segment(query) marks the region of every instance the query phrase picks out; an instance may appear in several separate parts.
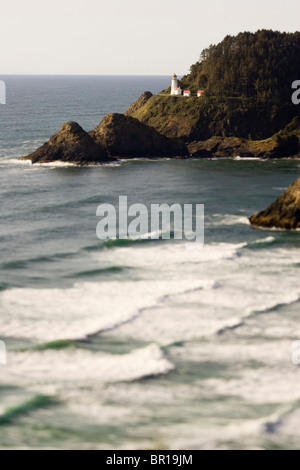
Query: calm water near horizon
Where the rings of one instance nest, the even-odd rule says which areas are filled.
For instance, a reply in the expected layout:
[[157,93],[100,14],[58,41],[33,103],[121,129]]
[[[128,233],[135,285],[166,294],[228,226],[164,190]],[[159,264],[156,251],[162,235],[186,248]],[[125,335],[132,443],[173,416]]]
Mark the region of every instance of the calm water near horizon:
[[[38,147],[68,120],[78,121],[85,130],[92,130],[108,112],[124,112],[146,89],[155,93],[170,86],[170,76],[0,76],[7,86],[7,105],[0,105],[0,248],[0,337],[8,347],[7,366],[0,366],[0,448],[107,449],[195,449],[299,448],[300,369],[292,364],[293,342],[300,339],[299,304],[300,232],[254,230],[249,226],[248,217],[268,205],[299,176],[300,161],[216,160],[135,160],[110,166],[80,167],[56,165],[32,166],[17,160]],[[119,195],[127,195],[129,203],[194,203],[205,204],[205,246],[201,251],[187,251],[183,240],[100,241],[96,237],[96,208],[103,202],[117,205]]]

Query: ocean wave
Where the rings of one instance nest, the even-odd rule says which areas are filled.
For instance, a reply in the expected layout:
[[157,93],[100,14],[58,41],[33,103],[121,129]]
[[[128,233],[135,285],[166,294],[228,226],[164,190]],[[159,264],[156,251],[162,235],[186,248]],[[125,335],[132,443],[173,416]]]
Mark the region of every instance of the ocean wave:
[[120,355],[103,353],[96,353],[85,350],[74,349],[16,352],[10,352],[10,365],[4,371],[1,377],[4,383],[24,382],[28,384],[37,382],[46,384],[48,383],[56,385],[57,390],[64,390],[64,384],[68,384],[73,386],[82,384],[95,387],[102,383],[113,382],[129,382],[143,379],[147,377],[167,374],[176,368],[156,344],[150,344],[143,348],[136,349],[127,354]]
[[190,288],[201,286],[201,281],[189,280],[181,284],[180,289],[177,281],[158,280],[150,282],[146,280],[135,281],[125,280],[121,281],[111,280],[107,283],[84,283],[76,284],[71,288],[62,289],[56,288],[41,289],[27,288],[13,288],[0,292],[0,303],[3,313],[1,320],[1,337],[11,337],[29,339],[40,342],[45,342],[70,339],[80,339],[101,331],[108,331],[137,317],[146,308],[153,308],[159,305],[163,297],[184,289],[184,284]]
[[237,156],[232,159],[235,161],[264,161],[266,160],[258,157],[245,157]]
[[35,411],[41,408],[45,408],[57,404],[56,400],[50,397],[43,395],[38,395],[34,397],[34,398],[10,407],[4,410],[0,415],[0,426],[12,424],[14,420],[21,417],[25,414]]
[[214,214],[206,220],[205,225],[209,227],[210,226],[218,226],[222,225],[226,226],[239,225],[250,225],[250,221],[249,221],[248,217],[240,215],[230,214]]
[[[284,299],[277,303],[272,303],[266,304],[258,310],[253,310],[248,311],[246,310],[242,316],[236,323],[229,324],[222,328],[216,332],[217,335],[221,335],[229,331],[237,330],[239,328],[243,328],[243,327],[247,328],[248,324],[248,320],[254,317],[261,315],[266,314],[277,311],[287,306],[291,306],[294,304],[298,304],[300,300],[300,292],[296,292],[291,294],[288,298]],[[286,328],[282,327],[281,334],[283,334],[285,329]],[[293,331],[293,325],[290,333],[294,332]]]
[[[277,431],[272,432],[272,428],[277,430],[276,422],[281,419],[281,414],[284,415],[288,407],[280,407],[280,410],[258,418],[250,419],[231,419],[231,423],[226,425],[218,426],[214,423],[202,428],[193,424],[189,423],[189,426],[182,427],[179,429],[175,426],[167,430],[168,436],[172,443],[172,449],[209,450],[234,450],[238,449],[249,450],[266,450],[270,444],[270,433],[274,442],[274,448],[276,449],[276,443]],[[297,448],[297,438],[291,442]],[[285,447],[279,440],[279,448]],[[290,447],[288,441],[286,448]]]
[[1,269],[8,270],[18,269],[22,269],[26,268],[28,264],[37,263],[46,263],[55,261],[59,259],[66,259],[72,257],[76,253],[72,252],[68,252],[70,253],[54,253],[50,255],[44,255],[33,258],[24,259],[18,260],[14,260],[6,262],[1,265]]
[[[143,341],[155,341],[163,345],[216,334],[242,325],[245,320],[274,309],[279,305],[295,302],[299,299],[299,288],[291,258],[295,261],[299,255],[293,256],[293,251],[289,251],[289,258],[285,249],[272,250],[262,257],[258,251],[244,250],[246,243],[205,245],[202,250],[190,252],[180,244],[167,244],[123,246],[118,247],[116,264],[116,254],[111,250],[93,251],[89,253],[94,269],[78,272],[78,276],[108,274],[104,282],[93,282],[79,283],[70,288],[38,289],[33,288],[4,290],[0,294],[0,304],[2,308],[2,336],[28,339],[39,342],[79,339],[99,333],[103,335],[112,334],[119,337],[131,337]],[[134,271],[134,279],[125,275],[120,279],[111,275],[129,267]],[[281,280],[278,286],[278,272]]]
[[296,401],[282,410],[278,415],[273,417],[264,424],[265,432],[274,435],[275,432],[277,437],[287,437],[290,445],[298,444],[300,436],[299,426],[300,410],[299,401]]
[[[298,300],[300,292],[294,266],[291,262],[297,260],[300,251],[295,250],[296,257],[290,249],[288,257],[286,249],[279,248],[268,252],[262,257],[259,251],[244,251],[247,243],[239,244],[223,244],[207,245],[201,250],[191,253],[175,245],[159,246],[149,249],[140,247],[133,250],[125,248],[118,250],[118,260],[122,266],[128,264],[136,270],[137,274],[147,268],[148,278],[177,279],[179,292],[166,297],[163,304],[157,304],[155,309],[144,309],[143,314],[133,318],[129,323],[118,325],[113,334],[119,337],[133,337],[145,341],[158,341],[162,344],[169,344],[175,341],[182,341],[213,335],[242,326],[252,316],[256,317],[269,310],[277,309],[281,305],[290,305]],[[195,289],[182,287],[182,278],[186,284],[197,279],[199,284]],[[110,252],[99,255],[92,254],[97,259],[108,262],[111,256]],[[278,275],[280,275],[280,284],[278,284]]]
[[253,242],[248,244],[248,247],[254,245],[270,245],[276,242],[276,238],[272,236],[270,236],[262,239],[258,239]]
[[53,161],[55,162],[43,163],[34,163],[34,167],[58,168],[62,168],[77,167],[77,166],[75,163],[59,161]]
[[17,163],[23,162],[17,158],[22,157],[35,151],[37,147],[39,147],[44,144],[46,139],[31,139],[33,140],[22,141],[19,145],[11,147],[1,148],[0,161],[5,160],[9,163],[9,162],[14,163],[19,162]]
[[255,403],[273,404],[276,403],[288,403],[300,399],[300,393],[297,384],[297,380],[295,372],[295,366],[287,364],[283,367],[279,367],[274,364],[272,368],[267,367],[263,367],[259,369],[252,369],[246,368],[243,370],[239,369],[239,378],[215,379],[208,379],[204,386],[207,392],[209,391],[217,396],[224,395],[238,396],[248,401]]
[[142,237],[137,239],[109,239],[101,242],[94,245],[87,246],[83,248],[83,251],[98,251],[105,248],[106,249],[113,249],[118,248],[129,247],[134,246],[140,244],[146,244],[150,242],[155,243],[156,243],[163,240],[158,240],[154,239],[154,240],[147,236],[151,234],[147,234]]
[[29,160],[20,160],[19,158],[15,158],[11,157],[12,158],[6,157],[0,159],[0,164],[11,165],[19,165],[32,166],[32,162]]
[[[85,165],[79,165],[75,163],[70,162],[58,161],[49,162],[37,163],[32,164],[31,160],[24,160],[20,159],[25,156],[25,152],[16,155],[15,153],[11,156],[0,157],[0,164],[9,165],[24,165],[29,167],[40,168],[38,167],[45,168],[53,169],[60,168],[83,168],[81,167],[88,168],[115,167],[120,167],[124,162],[115,161],[104,163],[101,162],[92,164],[88,163]],[[31,153],[29,150],[27,154]]]
[[73,278],[78,278],[87,277],[100,276],[109,274],[122,273],[131,269],[133,269],[131,267],[127,266],[110,266],[105,268],[95,269],[87,271],[82,271],[75,273],[73,273],[66,277]]

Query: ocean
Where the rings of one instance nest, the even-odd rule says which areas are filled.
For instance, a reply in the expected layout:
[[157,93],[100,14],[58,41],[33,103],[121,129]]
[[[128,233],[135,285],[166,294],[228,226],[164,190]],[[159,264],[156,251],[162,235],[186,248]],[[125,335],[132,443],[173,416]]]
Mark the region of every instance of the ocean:
[[[269,205],[299,176],[300,162],[295,160],[261,161],[257,160],[201,159],[173,160],[163,159],[126,161],[111,165],[84,167],[56,164],[33,166],[17,159],[34,150],[56,132],[65,121],[74,120],[90,131],[110,112],[124,112],[146,89],[155,93],[169,86],[170,76],[0,76],[7,86],[7,105],[0,105],[0,191],[1,197],[0,258],[0,338],[7,347],[7,365],[0,365],[0,449],[294,449],[299,446],[300,370],[291,360],[298,353],[300,336],[299,303],[300,233],[252,229],[247,217]],[[201,250],[187,250],[185,240],[98,240],[96,209],[102,203],[117,204],[120,195],[127,196],[129,203],[205,204],[205,244]]]

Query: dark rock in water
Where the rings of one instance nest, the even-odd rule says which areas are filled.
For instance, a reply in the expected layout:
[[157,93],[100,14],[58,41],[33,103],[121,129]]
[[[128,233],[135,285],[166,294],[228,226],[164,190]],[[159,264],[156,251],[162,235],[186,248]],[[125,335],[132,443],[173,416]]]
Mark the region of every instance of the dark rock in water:
[[133,103],[124,114],[127,116],[131,116],[139,109],[146,104],[146,103],[153,95],[151,92],[147,91],[145,91],[138,99],[138,100]]
[[33,164],[36,163],[46,163],[59,161],[73,163],[81,165],[106,162],[110,160],[106,152],[101,145],[95,143],[87,132],[83,130],[81,126],[75,122],[67,122],[62,126],[58,132],[51,137],[49,141],[32,153],[27,156],[22,158],[22,160],[31,160]]
[[125,158],[138,157],[168,157],[185,156],[189,154],[188,150],[184,143],[177,139],[172,139],[162,135],[153,128],[142,123],[137,119],[121,114],[116,113],[114,114],[108,114],[94,130],[89,133],[94,142],[104,147],[107,152],[110,156],[117,156]]
[[224,137],[216,136],[204,141],[198,141],[189,143],[188,146],[189,151],[192,157],[198,157],[203,158],[211,156],[229,158],[235,158],[239,157],[244,158],[271,158],[271,153],[270,149],[273,150],[274,144],[269,142],[260,144],[256,142],[252,142],[242,138],[234,137]]
[[271,228],[294,229],[300,228],[300,178],[289,187],[285,193],[268,208],[265,211],[255,214],[249,219],[252,225],[259,227]]

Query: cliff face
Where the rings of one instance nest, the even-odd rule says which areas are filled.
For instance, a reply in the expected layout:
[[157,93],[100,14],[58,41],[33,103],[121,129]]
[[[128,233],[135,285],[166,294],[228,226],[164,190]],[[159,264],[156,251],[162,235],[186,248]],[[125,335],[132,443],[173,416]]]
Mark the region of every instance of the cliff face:
[[252,225],[257,227],[270,228],[293,229],[300,229],[300,177],[296,182],[289,187],[285,193],[269,207],[265,211],[255,214],[249,219]]
[[139,120],[144,123],[153,127],[159,132],[169,137],[180,138],[186,142],[207,140],[215,136],[224,137],[238,137],[253,140],[260,140],[269,138],[289,124],[294,117],[299,114],[299,110],[292,103],[279,105],[268,102],[263,103],[244,98],[217,98],[203,95],[200,99],[195,96],[188,98],[182,96],[176,97],[161,93],[151,97],[142,105],[136,107],[132,106],[127,110],[126,114]]
[[294,156],[300,156],[300,117],[293,116],[295,106],[289,105],[282,108],[282,113],[272,107],[272,117],[268,105],[236,99],[231,99],[218,103],[214,99],[203,97],[199,98],[195,97],[188,98],[159,94],[148,98],[144,104],[141,98],[127,110],[126,114],[154,128],[163,135],[173,138],[179,138],[187,144],[189,152],[192,156],[204,157],[213,155],[224,157],[248,156],[264,158],[276,158]]
[[110,160],[107,153],[101,144],[96,144],[89,135],[77,122],[66,122],[58,132],[51,137],[49,141],[32,153],[27,156],[22,158],[24,160],[31,160],[33,164],[36,163],[46,163],[58,161],[69,162],[79,164],[88,164],[105,162]]
[[188,155],[188,151],[185,145],[178,140],[169,138],[160,134],[154,128],[150,127],[131,117],[121,114],[116,113],[112,114],[108,114],[102,121],[90,134],[94,142],[103,146],[110,156],[117,156],[125,158],[136,157],[169,157],[184,156]]
[[[289,124],[294,117],[300,117],[300,108],[292,103],[292,82],[297,79],[300,68],[300,32],[289,33],[267,30],[260,30],[255,33],[246,32],[233,36],[227,36],[219,44],[210,46],[201,53],[199,61],[190,67],[190,72],[179,81],[180,88],[191,90],[192,97],[170,97],[170,90],[166,90],[146,101],[142,106],[132,107],[128,110],[127,114],[153,127],[165,135],[173,138],[179,137],[186,142],[202,141],[215,137],[236,137],[252,140],[263,140],[271,137]],[[205,91],[199,99],[196,95],[199,89]]]
[[[125,115],[133,117],[146,124],[154,128],[159,132],[168,137],[173,138],[180,138],[187,141],[199,119],[199,100],[192,98],[175,97],[173,96],[160,94],[151,97],[141,106],[136,106],[134,104],[126,111]],[[140,97],[136,103],[140,103]]]
[[144,91],[137,101],[134,102],[128,109],[124,114],[128,116],[132,116],[135,113],[142,107],[147,103],[147,101],[154,95],[150,92],[148,91]]

